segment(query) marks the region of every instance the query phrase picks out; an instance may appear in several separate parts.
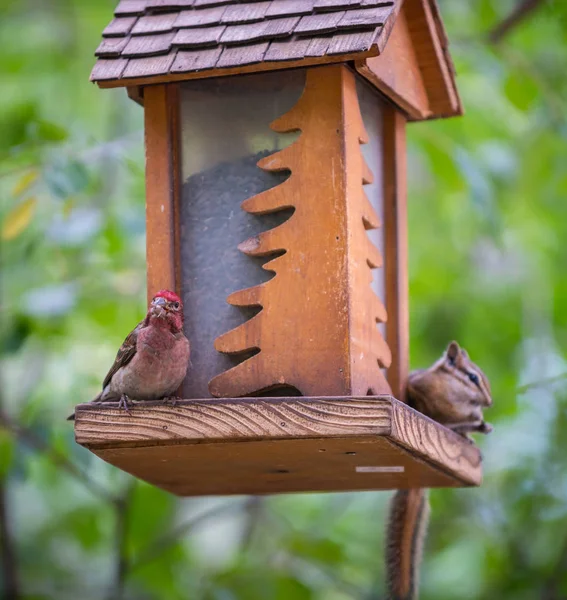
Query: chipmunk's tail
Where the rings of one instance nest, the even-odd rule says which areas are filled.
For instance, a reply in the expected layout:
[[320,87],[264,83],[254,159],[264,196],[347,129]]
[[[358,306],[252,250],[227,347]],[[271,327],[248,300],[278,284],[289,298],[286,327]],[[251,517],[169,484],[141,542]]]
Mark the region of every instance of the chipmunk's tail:
[[388,592],[387,600],[417,600],[419,592],[419,569],[429,516],[429,508],[428,493],[426,489],[398,490],[392,499],[386,535],[386,568]]

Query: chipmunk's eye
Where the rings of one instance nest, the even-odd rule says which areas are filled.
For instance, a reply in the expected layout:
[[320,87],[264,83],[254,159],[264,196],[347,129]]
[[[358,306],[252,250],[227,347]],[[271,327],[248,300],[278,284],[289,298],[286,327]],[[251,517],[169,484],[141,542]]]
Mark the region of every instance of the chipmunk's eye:
[[477,375],[475,373],[469,372],[468,375],[469,378],[471,382],[472,382],[476,385],[480,384],[479,383],[479,379]]

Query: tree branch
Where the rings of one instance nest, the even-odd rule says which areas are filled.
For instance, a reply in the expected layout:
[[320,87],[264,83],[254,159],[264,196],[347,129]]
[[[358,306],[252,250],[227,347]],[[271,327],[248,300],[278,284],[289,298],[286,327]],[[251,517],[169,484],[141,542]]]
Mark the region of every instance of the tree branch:
[[4,593],[2,597],[6,600],[19,600],[21,597],[18,575],[17,560],[14,546],[14,542],[10,528],[10,519],[8,514],[6,481],[3,478],[0,482],[0,538],[1,560],[2,577],[4,584]]
[[520,2],[512,12],[490,32],[489,37],[490,42],[494,44],[499,43],[510,31],[524,20],[531,13],[542,4],[543,0],[526,0]]
[[556,565],[549,577],[544,582],[541,598],[541,600],[560,600],[562,596],[560,594],[558,587],[560,585],[567,570],[567,537],[564,539],[562,547],[559,553],[559,557]]
[[250,546],[264,514],[265,506],[265,498],[258,496],[252,496],[246,505],[245,510],[247,514],[247,518],[240,546],[240,553],[246,553]]
[[115,573],[109,591],[108,600],[120,600],[123,594],[125,581],[127,577],[128,571],[130,566],[127,554],[128,528],[128,515],[134,490],[138,480],[132,479],[123,494],[115,503],[115,511],[116,523],[114,544],[115,548]]

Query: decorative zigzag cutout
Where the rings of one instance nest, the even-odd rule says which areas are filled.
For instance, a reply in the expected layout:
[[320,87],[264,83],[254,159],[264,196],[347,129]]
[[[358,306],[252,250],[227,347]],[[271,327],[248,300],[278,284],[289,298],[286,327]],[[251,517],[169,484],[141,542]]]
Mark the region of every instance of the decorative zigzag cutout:
[[384,306],[371,289],[371,269],[381,267],[382,257],[365,232],[379,226],[379,220],[363,190],[363,184],[371,182],[372,176],[362,157],[360,144],[367,141],[356,95],[354,76],[343,66],[308,69],[304,94],[291,110],[271,124],[272,130],[283,133],[300,130],[302,134],[292,145],[259,161],[258,166],[267,171],[289,170],[292,174],[285,182],[243,202],[242,209],[253,214],[266,214],[292,207],[296,210],[286,222],[240,244],[238,249],[250,256],[279,255],[263,266],[276,274],[267,283],[232,293],[227,300],[230,305],[261,307],[261,311],[243,324],[217,338],[215,348],[220,352],[235,354],[257,349],[257,354],[210,380],[209,389],[214,396],[229,397],[243,396],[286,385],[294,386],[306,396],[359,395],[389,393],[389,388],[379,366],[389,366],[391,354],[375,323],[387,320]]

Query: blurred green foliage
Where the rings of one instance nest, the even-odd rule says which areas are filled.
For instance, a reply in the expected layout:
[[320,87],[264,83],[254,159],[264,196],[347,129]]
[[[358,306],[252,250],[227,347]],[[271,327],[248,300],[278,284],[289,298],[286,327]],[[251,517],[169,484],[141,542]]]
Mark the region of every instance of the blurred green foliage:
[[[93,51],[114,7],[113,0],[63,0],[6,2],[0,2],[0,80],[0,211],[2,218],[2,411],[12,425],[0,433],[0,492],[10,528],[19,587],[25,599],[115,598],[328,600],[379,599],[383,592],[383,527],[388,494],[372,493],[280,496],[268,499],[176,499],[118,472],[73,443],[72,427],[63,420],[74,405],[93,396],[128,328],[143,314],[145,297],[144,203],[142,111],[120,90],[99,90],[88,82]],[[567,377],[567,277],[567,162],[566,6],[547,1],[496,48],[487,43],[487,32],[513,8],[514,1],[441,2],[467,116],[409,126],[411,349],[413,367],[429,365],[452,337],[460,341],[491,378],[495,406],[487,415],[496,431],[481,443],[485,459],[485,481],[481,489],[432,491],[433,514],[421,579],[424,600],[567,598]]]

